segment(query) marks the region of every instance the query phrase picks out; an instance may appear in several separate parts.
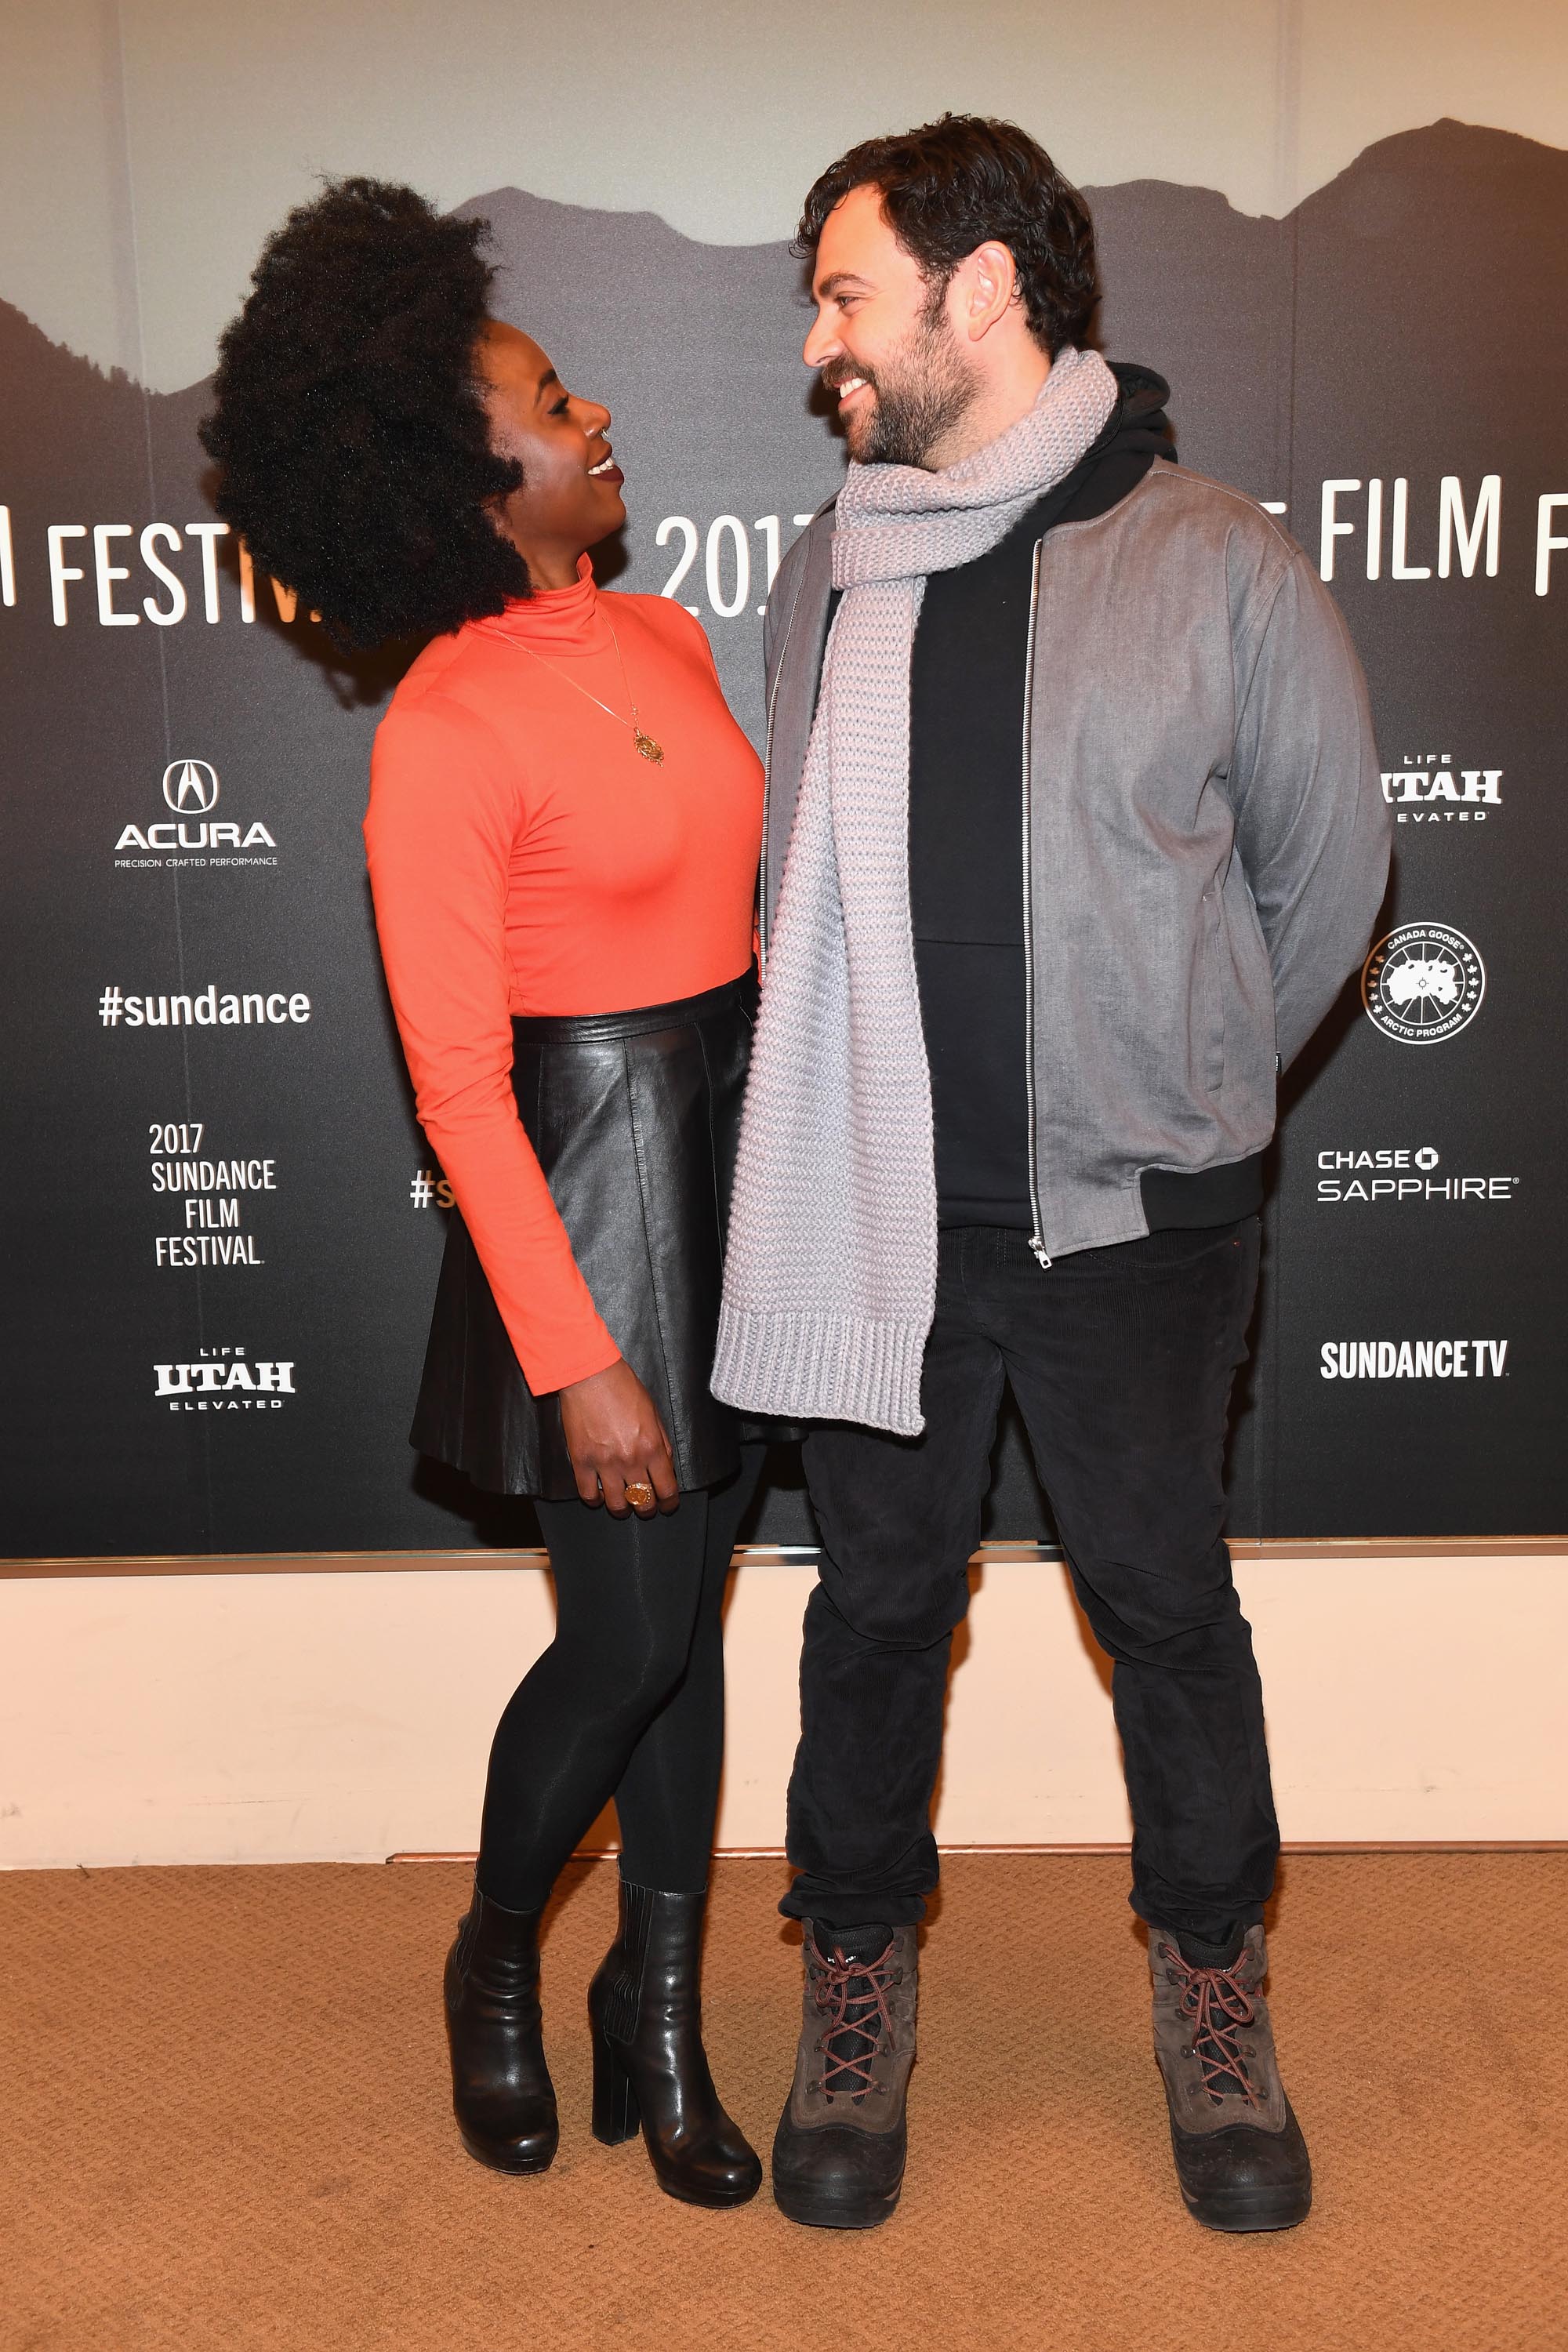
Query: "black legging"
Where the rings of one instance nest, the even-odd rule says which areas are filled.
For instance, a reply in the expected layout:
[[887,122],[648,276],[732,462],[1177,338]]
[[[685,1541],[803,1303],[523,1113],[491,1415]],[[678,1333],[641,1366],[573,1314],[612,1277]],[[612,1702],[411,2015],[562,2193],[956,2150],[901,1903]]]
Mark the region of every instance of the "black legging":
[[510,1910],[542,1909],[561,1869],[606,1801],[614,1796],[620,1827],[622,1875],[636,1884],[674,1892],[699,1893],[707,1883],[722,1757],[723,1722],[722,1602],[737,1529],[761,1475],[763,1448],[747,1445],[739,1475],[719,1488],[686,1492],[673,1514],[620,1520],[576,1501],[536,1504],[556,1585],[556,1638],[531,1667],[503,1712],[492,1744],[483,1814],[478,1882],[488,1898]]

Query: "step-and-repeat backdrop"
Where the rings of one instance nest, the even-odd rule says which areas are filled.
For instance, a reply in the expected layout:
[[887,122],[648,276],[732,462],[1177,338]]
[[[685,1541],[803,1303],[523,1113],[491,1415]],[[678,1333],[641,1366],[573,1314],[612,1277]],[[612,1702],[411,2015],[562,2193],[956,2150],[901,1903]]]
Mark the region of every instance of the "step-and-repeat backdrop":
[[[0,879],[8,1026],[5,1551],[51,1556],[403,1549],[531,1540],[526,1508],[492,1502],[414,1457],[405,1439],[449,1196],[415,1122],[378,971],[359,835],[372,733],[396,677],[380,660],[347,661],[215,520],[197,432],[207,386],[157,396],[56,346],[19,311],[0,305],[0,646],[5,668],[5,833]],[[1563,881],[1568,873],[1563,655],[1568,611],[1568,461],[1556,415],[1568,365],[1568,153],[1447,122],[1384,141],[1283,220],[1246,217],[1206,191],[1151,182],[1091,190],[1104,260],[1104,347],[1168,375],[1182,458],[1268,503],[1331,583],[1368,669],[1395,840],[1395,874],[1368,963],[1287,1086],[1253,1363],[1237,1403],[1232,1532],[1279,1538],[1552,1533],[1563,1526]],[[677,597],[703,620],[737,712],[758,731],[761,609],[782,553],[841,475],[842,454],[801,366],[802,280],[786,247],[696,244],[653,217],[573,208],[510,187],[474,193],[504,266],[500,308],[542,341],[571,384],[612,406],[631,520],[602,567],[617,587]],[[1049,1534],[1048,1512],[1011,1426],[1000,1444],[988,1531],[999,1538]],[[753,1533],[767,1542],[811,1539],[797,1465],[782,1452]]]

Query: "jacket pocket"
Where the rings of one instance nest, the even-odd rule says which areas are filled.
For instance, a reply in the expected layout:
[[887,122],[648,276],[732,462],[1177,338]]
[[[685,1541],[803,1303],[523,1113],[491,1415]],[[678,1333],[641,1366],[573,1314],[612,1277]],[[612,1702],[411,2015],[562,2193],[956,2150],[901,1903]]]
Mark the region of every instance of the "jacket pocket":
[[1220,886],[1216,882],[1205,892],[1203,902],[1204,926],[1203,982],[1200,1007],[1202,1027],[1200,1065],[1205,1087],[1210,1095],[1217,1097],[1223,1090],[1226,1068],[1225,1008],[1226,995],[1226,939]]

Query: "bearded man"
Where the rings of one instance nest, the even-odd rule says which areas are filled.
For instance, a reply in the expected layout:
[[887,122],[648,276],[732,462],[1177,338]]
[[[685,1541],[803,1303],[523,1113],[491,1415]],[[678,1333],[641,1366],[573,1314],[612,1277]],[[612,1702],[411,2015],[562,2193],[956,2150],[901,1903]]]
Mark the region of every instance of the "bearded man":
[[790,1914],[804,1921],[805,2031],[773,2158],[776,2200],[799,2222],[868,2228],[892,2212],[903,2177],[916,2002],[916,1930],[938,1870],[930,1822],[952,1633],[963,1614],[1002,1386],[1012,1382],[1082,1609],[1109,1655],[1134,1830],[1131,1905],[1148,1924],[1155,2037],[1182,2194],[1199,2221],[1231,2231],[1288,2228],[1309,2210],[1310,2165],[1279,2075],[1264,1996],[1264,1913],[1279,1851],[1258,1678],[1222,1538],[1226,1414],[1255,1298],[1263,1154],[1274,1129],[1276,1084],[1360,962],[1384,886],[1389,832],[1361,673],[1336,608],[1301,551],[1254,501],[1174,464],[1159,378],[1087,347],[1098,285],[1089,212],[1037,143],[1010,124],[955,117],[846,154],[810,190],[800,227],[817,311],[803,355],[835,395],[852,458],[844,489],[790,551],[767,608],[768,791],[763,896],[765,979],[736,1184],[714,1388],[742,1408],[815,1421],[804,1458],[823,1549],[804,1634],[802,1738],[789,1794]]

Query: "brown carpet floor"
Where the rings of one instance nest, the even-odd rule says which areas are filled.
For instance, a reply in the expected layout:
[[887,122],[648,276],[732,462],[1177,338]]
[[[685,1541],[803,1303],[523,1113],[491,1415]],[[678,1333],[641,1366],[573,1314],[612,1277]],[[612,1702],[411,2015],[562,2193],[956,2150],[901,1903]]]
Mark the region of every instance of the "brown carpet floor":
[[[437,1977],[467,1874],[452,1865],[176,1869],[0,1875],[0,2345],[26,2352],[489,2352],[489,2347],[671,2348],[671,2352],[956,2352],[1013,2345],[1066,2352],[1552,2352],[1568,2343],[1564,2235],[1567,1855],[1291,1858],[1272,1926],[1273,2002],[1286,2074],[1316,2158],[1317,2210],[1288,2237],[1226,2240],[1198,2230],[1178,2202],[1148,2036],[1144,1965],[1118,1859],[952,1857],[924,1958],[922,2048],[911,2104],[913,2153],[902,2208],[880,2232],[855,2236],[795,2230],[763,2197],[744,2210],[710,2216],[661,2197],[638,2144],[605,2151],[590,2139],[582,1995],[613,1917],[612,1868],[575,1865],[549,1928],[546,2030],[565,2126],[554,2169],[531,2181],[491,2176],[461,2152],[448,2116]],[[784,1880],[776,1863],[729,1862],[718,1869],[708,1982],[710,2042],[720,2086],[764,2151],[792,2063],[799,1954],[771,1910]]]

